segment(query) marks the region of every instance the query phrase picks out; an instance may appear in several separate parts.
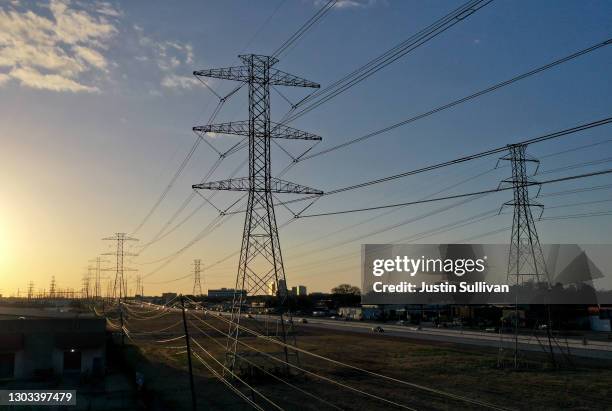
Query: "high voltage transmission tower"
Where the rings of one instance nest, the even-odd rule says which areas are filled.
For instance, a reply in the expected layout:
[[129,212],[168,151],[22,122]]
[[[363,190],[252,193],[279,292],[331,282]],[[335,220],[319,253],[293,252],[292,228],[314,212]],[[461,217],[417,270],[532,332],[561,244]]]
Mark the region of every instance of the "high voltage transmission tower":
[[[114,270],[115,274],[114,283],[112,293],[113,293],[112,297],[113,299],[117,298],[121,300],[127,296],[127,283],[123,273],[126,271],[136,271],[136,270],[124,267],[124,256],[135,256],[138,254],[131,253],[124,250],[125,241],[139,241],[135,238],[130,237],[123,233],[117,233],[113,236],[104,238],[102,239],[106,241],[116,241],[116,252],[103,253],[102,255],[112,255],[116,256],[116,264],[115,268],[104,269],[103,271],[109,271]],[[117,293],[117,287],[119,287],[119,291]]]
[[[232,80],[248,83],[249,109],[249,120],[195,127],[194,131],[198,133],[204,138],[206,133],[230,134],[248,136],[249,158],[249,177],[192,185],[193,189],[244,191],[248,192],[248,198],[238,270],[236,279],[230,324],[226,349],[226,367],[233,372],[237,357],[237,349],[240,327],[241,308],[247,295],[265,294],[269,283],[273,281],[278,291],[286,282],[274,208],[273,193],[286,193],[320,195],[322,191],[275,178],[271,174],[271,138],[311,140],[320,141],[321,137],[280,124],[271,123],[270,114],[270,87],[274,85],[319,88],[318,84],[273,68],[278,61],[275,57],[251,54],[239,56],[243,63],[242,66],[196,71],[194,76]],[[280,337],[285,344],[289,334],[286,329],[284,314],[286,293],[277,293],[281,326]],[[285,345],[284,353],[285,361],[289,363],[289,354]]]
[[[536,285],[542,283],[550,288],[550,280],[532,212],[533,207],[543,209],[543,205],[530,199],[529,192],[529,186],[538,186],[538,182],[531,177],[527,169],[527,164],[532,163],[536,165],[535,174],[539,166],[539,160],[526,154],[527,144],[513,144],[508,146],[509,153],[501,158],[501,160],[510,161],[512,176],[501,183],[513,186],[513,199],[503,204],[502,206],[513,206],[513,220],[510,246],[508,258],[507,279],[508,284],[515,283],[514,344],[514,367],[518,369],[518,337],[519,321],[518,302],[521,286],[529,282],[534,282]],[[548,343],[553,364],[556,363],[552,346],[550,309],[547,305],[548,325],[547,323]]]
[[91,262],[95,262],[94,270],[95,270],[94,282],[93,297],[97,299],[101,298],[102,294],[101,285],[101,272],[102,270],[101,265],[103,262],[107,262],[109,261],[101,258],[101,257],[97,257],[94,259],[88,261]]
[[201,296],[202,294],[201,281],[201,260],[199,259],[194,259],[194,276],[193,295],[196,296]]
[[136,286],[135,295],[139,295],[140,297],[144,296],[144,283],[143,283],[141,275],[137,275],[136,278]]
[[82,278],[82,283],[81,298],[84,298],[89,299],[90,295],[91,285],[91,276],[92,266],[88,266],[87,269],[87,274],[84,274]]
[[52,276],[49,292],[49,298],[51,298],[52,299],[56,297],[56,283],[55,276]]
[[503,180],[501,184],[510,184],[513,188],[513,199],[502,206],[512,206],[514,211],[510,249],[508,262],[507,281],[519,286],[525,282],[532,280],[537,283],[549,281],[546,265],[532,213],[532,207],[543,208],[543,205],[530,199],[529,194],[529,186],[538,185],[529,175],[527,168],[527,163],[539,164],[539,160],[526,155],[526,144],[515,144],[508,147],[509,153],[500,159],[510,161],[512,172],[512,178]]
[[28,285],[27,297],[29,300],[33,298],[34,296],[34,284],[31,280]]

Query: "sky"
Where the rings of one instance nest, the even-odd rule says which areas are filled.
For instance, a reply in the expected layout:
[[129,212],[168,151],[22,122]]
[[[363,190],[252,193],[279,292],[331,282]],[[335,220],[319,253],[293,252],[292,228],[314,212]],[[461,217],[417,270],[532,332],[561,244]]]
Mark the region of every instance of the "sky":
[[[130,243],[130,251],[139,254],[128,261],[131,290],[137,273],[144,278],[145,295],[168,291],[191,292],[193,259],[202,259],[204,289],[233,286],[244,215],[237,214],[200,236],[218,212],[195,195],[172,224],[166,225],[218,158],[210,146],[201,142],[178,179],[144,225],[135,232],[197,140],[191,127],[206,124],[218,101],[216,96],[190,73],[196,70],[237,65],[241,53],[271,54],[324,4],[319,0],[120,1],[6,0],[0,2],[0,193],[0,294],[24,293],[31,280],[36,290],[48,289],[52,275],[60,288],[79,288],[92,258],[113,251],[114,243],[101,240],[118,232],[130,233],[140,241]],[[612,3],[605,1],[495,1],[353,88],[289,124],[324,137],[315,150],[327,148],[426,111],[612,37]],[[612,104],[612,50],[609,46],[477,99],[352,146],[299,163],[282,178],[327,191],[470,154],[610,116]],[[441,229],[497,208],[511,197],[507,191],[464,202],[450,201],[395,209],[297,220],[279,230],[288,285],[305,284],[310,291],[327,291],[341,283],[360,284],[360,244],[400,242],[443,243],[459,242],[506,243],[510,240],[511,210],[449,230]],[[333,10],[282,56],[277,68],[327,86],[462,4],[458,1],[339,0]],[[494,157],[319,199],[308,211],[316,213],[385,204],[496,187],[510,172]],[[610,244],[612,216],[559,219],[554,217],[611,211],[610,188],[569,195],[554,192],[611,184],[609,175],[545,186],[539,199],[546,207],[538,228],[542,243]],[[530,154],[541,159],[539,179],[549,179],[610,168],[612,153],[611,127],[606,126],[528,147]],[[310,90],[285,88],[272,94],[272,118],[278,121],[290,108],[285,98],[296,103]],[[216,122],[247,119],[247,95],[242,89],[222,108]],[[209,181],[244,175],[245,149],[224,160]],[[236,136],[207,136],[207,141],[221,151],[236,143]],[[221,209],[238,200],[238,193],[220,192],[211,200]],[[282,150],[273,150],[273,171],[278,172],[292,161]],[[220,95],[230,92],[236,83],[212,79],[206,84]],[[193,213],[182,225],[145,247],[163,227],[171,227]],[[305,142],[281,142],[294,155],[309,147]],[[291,218],[289,210],[277,205],[278,226]]]

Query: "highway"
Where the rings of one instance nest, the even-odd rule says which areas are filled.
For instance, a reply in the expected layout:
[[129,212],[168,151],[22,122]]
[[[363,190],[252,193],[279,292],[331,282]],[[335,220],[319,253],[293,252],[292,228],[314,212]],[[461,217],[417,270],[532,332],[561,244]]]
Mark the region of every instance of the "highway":
[[[307,323],[302,323],[302,317],[294,317],[294,323],[296,327],[327,329],[360,333],[376,334],[372,331],[373,327],[380,326],[384,329],[384,333],[375,333],[381,338],[392,336],[428,341],[449,342],[453,343],[497,348],[514,349],[515,339],[514,334],[507,334],[491,333],[445,328],[432,328],[428,327],[419,329],[417,327],[384,323],[372,323],[368,322],[335,320],[326,318],[306,318]],[[606,359],[612,359],[612,341],[590,340],[585,343],[582,339],[559,337],[553,343],[553,348],[556,353],[569,353],[573,356]],[[549,352],[547,337],[545,331],[540,331],[537,336],[524,334],[518,336],[519,349],[529,351]],[[264,322],[266,315],[253,315],[249,317]]]

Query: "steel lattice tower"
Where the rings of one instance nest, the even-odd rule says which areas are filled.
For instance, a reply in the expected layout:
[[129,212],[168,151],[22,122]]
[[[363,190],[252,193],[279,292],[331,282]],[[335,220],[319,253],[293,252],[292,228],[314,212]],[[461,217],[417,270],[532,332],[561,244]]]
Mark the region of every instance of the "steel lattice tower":
[[[125,241],[138,241],[138,239],[127,236],[126,233],[116,233],[115,236],[103,238],[106,241],[116,241],[116,251],[102,254],[103,255],[112,255],[116,256],[116,267],[113,269],[107,269],[104,271],[115,270],[115,276],[113,290],[113,299],[117,298],[121,300],[127,296],[127,283],[123,273],[126,271],[135,271],[135,270],[124,267],[124,256],[135,256],[138,254],[129,253],[124,250]],[[117,287],[119,287],[119,291],[117,294]]]
[[[507,281],[509,285],[513,279],[516,286],[515,294],[514,343],[514,367],[519,368],[519,356],[518,333],[519,326],[518,303],[518,295],[521,285],[530,281],[550,285],[550,281],[545,260],[532,213],[532,207],[543,208],[543,205],[530,199],[529,186],[539,186],[538,182],[530,177],[527,170],[527,163],[536,163],[536,172],[539,165],[539,160],[527,155],[525,144],[514,144],[508,146],[509,153],[500,159],[510,161],[512,172],[512,178],[503,180],[501,184],[510,184],[513,188],[513,200],[504,203],[502,207],[507,206],[513,206],[513,221],[510,248],[508,259]],[[547,330],[550,353],[553,365],[555,361],[552,345],[550,309],[547,305],[548,325]]]
[[101,285],[101,277],[100,275],[102,270],[101,267],[101,263],[104,262],[108,262],[108,260],[105,260],[100,257],[96,257],[96,259],[89,260],[89,262],[95,262],[95,275],[94,288],[93,295],[94,293],[94,298],[97,299],[101,298],[102,294]]
[[202,294],[201,281],[201,260],[199,259],[194,259],[194,276],[193,295],[196,296],[201,296]]
[[34,298],[34,284],[31,280],[28,285],[27,297],[29,301],[30,300],[33,298]]
[[56,285],[55,276],[52,276],[51,282],[50,285],[49,297],[52,299],[56,297]]
[[539,164],[539,160],[533,158],[526,155],[526,145],[522,144],[508,145],[509,153],[500,159],[510,161],[512,170],[512,177],[501,182],[513,186],[513,200],[507,202],[502,206],[513,206],[514,211],[511,240],[508,263],[507,280],[509,284],[513,278],[515,285],[520,285],[529,280],[535,280],[536,283],[549,282],[545,261],[532,213],[532,207],[544,208],[542,204],[532,201],[529,196],[529,186],[539,185],[528,175],[527,163],[531,162]]
[[[267,56],[250,54],[239,56],[243,63],[242,66],[196,71],[194,76],[240,81],[248,84],[249,106],[249,120],[197,127],[193,129],[204,138],[204,133],[233,134],[248,137],[249,157],[249,177],[193,185],[193,189],[248,191],[248,197],[242,242],[226,350],[226,366],[232,371],[236,362],[236,354],[239,335],[241,310],[246,295],[253,295],[266,292],[267,284],[272,281],[278,285],[286,282],[274,208],[273,193],[286,193],[320,195],[321,191],[271,177],[271,138],[311,140],[320,141],[321,137],[280,124],[270,122],[270,87],[274,85],[319,88],[318,84],[309,81],[273,68],[279,59]],[[286,293],[277,292],[281,328],[279,337],[286,343],[288,335],[283,317]],[[289,353],[285,346],[284,353],[285,361],[289,363]]]

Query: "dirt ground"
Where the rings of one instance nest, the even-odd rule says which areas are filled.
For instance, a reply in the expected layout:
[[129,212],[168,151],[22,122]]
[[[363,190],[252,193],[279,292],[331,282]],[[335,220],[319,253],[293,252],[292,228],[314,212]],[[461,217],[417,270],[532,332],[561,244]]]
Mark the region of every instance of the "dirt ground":
[[[244,358],[237,363],[237,369],[247,370],[246,360],[263,367],[265,371],[250,367],[252,377],[243,372],[244,383],[234,380],[234,386],[265,409],[274,409],[276,403],[281,409],[296,410],[345,409],[351,410],[408,409],[431,410],[487,409],[464,399],[483,401],[503,409],[549,410],[553,409],[596,410],[612,409],[612,363],[574,361],[574,365],[565,364],[557,370],[546,363],[546,357],[532,356],[526,360],[532,365],[530,369],[516,370],[498,368],[498,352],[494,349],[478,348],[447,343],[435,343],[374,334],[362,334],[298,327],[296,334],[299,347],[313,353],[397,379],[393,381],[371,375],[304,354],[299,354],[299,366],[305,370],[287,377],[283,364],[254,353],[251,348],[239,344],[238,350]],[[133,368],[144,374],[147,389],[153,390],[163,403],[158,409],[189,409],[191,402],[184,338],[180,312],[149,320],[128,318],[127,323],[131,333],[126,354]],[[190,334],[202,347],[193,344],[193,350],[217,371],[222,373],[222,368],[212,357],[223,364],[227,326],[226,322],[200,312],[194,314],[207,323],[200,322],[191,311],[188,316]],[[198,408],[226,410],[252,409],[250,405],[213,376],[197,358],[193,358]],[[276,358],[284,358],[283,347],[249,335],[243,335],[240,340],[254,349],[269,353]],[[247,319],[244,326],[261,328],[261,324]],[[268,402],[246,387],[244,382],[268,398]],[[290,356],[292,363],[298,364],[295,356]],[[151,332],[173,326],[159,333]],[[463,398],[451,398],[452,394]]]

